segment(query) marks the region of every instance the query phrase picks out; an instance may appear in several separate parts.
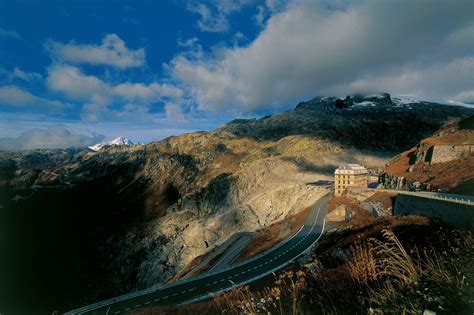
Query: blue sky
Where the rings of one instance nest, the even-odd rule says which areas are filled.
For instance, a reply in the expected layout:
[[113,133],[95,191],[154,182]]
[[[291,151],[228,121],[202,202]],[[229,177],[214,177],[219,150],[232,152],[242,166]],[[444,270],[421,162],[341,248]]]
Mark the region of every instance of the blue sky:
[[402,1],[393,2],[375,1],[244,0],[96,1],[12,1],[0,0],[0,151],[3,143],[19,143],[18,148],[72,146],[123,135],[141,142],[157,140],[170,135],[197,130],[210,130],[230,119],[238,117],[255,117],[291,108],[296,103],[318,95],[343,95],[359,92],[387,92],[449,102],[474,103],[474,26],[472,1]]

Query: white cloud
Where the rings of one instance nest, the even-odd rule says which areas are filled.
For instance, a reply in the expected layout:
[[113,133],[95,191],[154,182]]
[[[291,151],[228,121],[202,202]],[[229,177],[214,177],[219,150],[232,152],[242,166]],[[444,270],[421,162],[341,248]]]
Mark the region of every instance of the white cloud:
[[50,108],[55,109],[63,109],[69,107],[70,105],[56,100],[52,100],[43,98],[36,96],[25,90],[17,86],[11,85],[7,85],[5,86],[0,86],[0,103],[10,106],[18,107],[37,106],[41,106]]
[[10,81],[17,78],[26,81],[30,82],[28,81],[42,80],[42,78],[41,74],[33,72],[28,72],[24,71],[17,67],[15,67],[13,71],[9,74],[9,79]]
[[10,137],[0,138],[0,150],[9,151],[13,151],[29,149],[46,148],[51,149],[73,147],[84,147],[95,144],[103,140],[104,136],[92,132],[91,135],[76,134],[61,126],[56,126],[54,127],[50,127],[46,129],[33,129],[26,131],[19,136],[14,138]]
[[[248,112],[264,109],[278,109],[286,104],[319,94],[330,94],[342,95],[359,89],[397,91],[402,94],[414,94],[423,97],[437,96],[447,99],[469,95],[474,77],[471,60],[474,56],[474,41],[466,40],[472,38],[474,2],[470,1],[447,2],[443,1],[391,1],[331,2],[302,0],[288,4],[283,11],[274,13],[268,20],[264,29],[252,43],[243,47],[229,47],[219,50],[219,54],[211,56],[205,54],[196,60],[183,54],[177,55],[169,64],[170,71],[175,79],[188,86],[188,92],[198,100],[201,110],[239,109]],[[267,1],[267,9],[278,7]],[[445,17],[440,24],[440,16]]]
[[214,0],[213,2],[219,12],[226,14],[239,11],[244,7],[253,3],[255,1],[251,0]]
[[48,70],[47,86],[52,90],[61,92],[73,100],[83,100],[94,99],[94,100],[102,103],[106,103],[110,102],[110,86],[100,79],[94,76],[82,73],[79,68],[73,66],[63,65],[53,65]]
[[265,20],[267,15],[267,11],[265,7],[263,5],[259,5],[258,7],[257,5],[257,12],[254,16],[253,18],[258,26],[263,27],[264,25],[264,20]]
[[229,27],[229,23],[224,14],[219,12],[213,13],[209,7],[201,3],[196,4],[189,4],[187,7],[188,10],[197,14],[200,15],[200,19],[198,21],[198,26],[201,31],[206,32],[224,32],[228,31]]
[[265,0],[265,5],[268,10],[274,13],[276,12],[280,12],[284,10],[288,4],[288,0]]
[[22,38],[20,34],[14,30],[10,30],[2,28],[0,28],[0,37],[7,37],[15,39],[21,40]]
[[108,34],[102,39],[102,43],[98,45],[81,44],[77,44],[74,42],[70,42],[66,44],[50,40],[45,45],[47,51],[50,52],[53,57],[59,60],[78,64],[107,65],[122,69],[132,67],[138,67],[144,65],[145,61],[145,53],[144,49],[132,50],[126,47],[125,43],[117,34]]
[[148,85],[141,83],[123,83],[114,87],[114,94],[120,96],[129,101],[155,102],[160,100],[164,98],[178,98],[182,96],[182,91],[179,89],[173,86],[165,84],[152,83]]
[[474,106],[474,88],[470,90],[465,90],[459,93],[453,97],[453,101],[454,100],[457,102],[469,104],[473,104]]
[[257,6],[257,12],[253,17],[254,20],[258,26],[263,27],[265,26],[265,22],[270,16],[274,14],[285,10],[288,4],[288,0],[265,0],[265,3],[261,5]]
[[231,28],[227,16],[232,13],[240,11],[244,7],[255,2],[252,0],[213,0],[215,1],[206,2],[206,4],[194,1],[190,1],[187,6],[188,10],[201,16],[197,23],[200,30],[204,32],[226,32]]
[[[65,65],[53,65],[48,70],[47,86],[53,91],[60,92],[70,99],[85,102],[82,108],[82,119],[89,121],[98,121],[101,117],[109,108],[112,104],[125,106],[121,110],[111,109],[111,114],[115,117],[124,117],[134,112],[143,114],[148,111],[150,105],[160,101],[179,99],[182,95],[182,90],[171,84],[153,82],[149,84],[128,82],[115,85],[112,85],[95,76],[85,74],[77,67]],[[139,105],[143,109],[137,109]],[[131,105],[131,104],[133,104],[133,111]]]
[[166,103],[165,106],[165,115],[168,120],[175,122],[185,122],[186,120],[185,116],[180,106],[176,104],[172,103]]

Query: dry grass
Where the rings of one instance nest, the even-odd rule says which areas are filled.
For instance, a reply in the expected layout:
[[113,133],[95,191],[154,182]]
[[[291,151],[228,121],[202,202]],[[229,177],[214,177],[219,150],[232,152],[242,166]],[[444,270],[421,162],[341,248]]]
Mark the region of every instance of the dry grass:
[[348,262],[347,264],[349,269],[350,277],[355,281],[362,284],[367,285],[374,281],[378,280],[378,275],[376,265],[376,261],[374,255],[373,246],[372,246],[366,242],[357,241],[354,246],[353,249],[354,254]]
[[294,315],[303,313],[302,303],[305,296],[307,284],[306,283],[306,274],[301,271],[296,272],[288,271],[279,275],[275,281],[275,286],[267,288],[261,291],[251,291],[249,287],[245,286],[239,288],[215,298],[213,301],[222,314],[233,314],[237,315],[244,314],[290,314]]
[[391,230],[383,230],[384,240],[375,239],[371,239],[374,243],[374,250],[376,254],[376,264],[377,276],[380,277],[388,276],[393,278],[403,284],[411,284],[418,278],[420,270],[420,266],[416,266],[412,258],[407,252],[399,240]]

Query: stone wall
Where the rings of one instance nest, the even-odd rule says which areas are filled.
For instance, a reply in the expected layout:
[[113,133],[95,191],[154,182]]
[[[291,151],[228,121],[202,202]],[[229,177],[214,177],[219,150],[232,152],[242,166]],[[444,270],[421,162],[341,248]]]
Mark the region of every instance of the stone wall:
[[441,145],[436,145],[430,148],[431,153],[430,164],[440,163],[462,158],[468,157],[469,155],[474,153],[474,145],[456,145],[445,144]]
[[428,197],[412,195],[401,193],[397,195],[393,213],[395,215],[402,215],[417,214],[440,219],[445,222],[461,228],[470,229],[470,230],[474,229],[474,206],[464,203],[445,200],[433,199]]

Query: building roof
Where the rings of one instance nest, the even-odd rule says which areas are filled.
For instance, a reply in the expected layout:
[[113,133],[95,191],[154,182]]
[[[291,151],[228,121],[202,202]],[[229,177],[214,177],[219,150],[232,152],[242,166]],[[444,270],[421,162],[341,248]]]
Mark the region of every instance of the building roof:
[[347,174],[354,175],[363,174],[367,174],[368,172],[366,168],[358,164],[342,164],[344,165],[340,165],[338,169],[334,170],[336,175],[341,174]]

